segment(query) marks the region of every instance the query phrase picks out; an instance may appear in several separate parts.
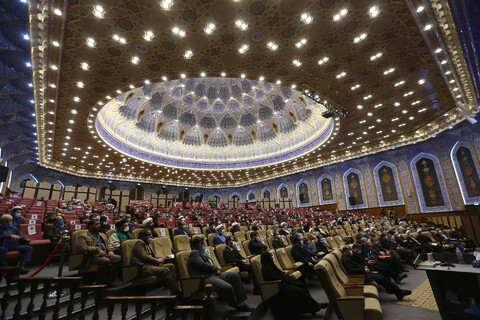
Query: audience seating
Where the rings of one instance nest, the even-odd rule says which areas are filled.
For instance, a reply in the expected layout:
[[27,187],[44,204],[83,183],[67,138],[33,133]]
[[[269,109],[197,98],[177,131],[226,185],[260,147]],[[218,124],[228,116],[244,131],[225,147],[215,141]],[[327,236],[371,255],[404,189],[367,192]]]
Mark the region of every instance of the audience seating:
[[173,238],[173,244],[175,252],[188,251],[192,250],[191,249],[190,244],[190,240],[188,236],[186,235],[178,235]]
[[173,247],[171,241],[169,237],[157,237],[159,238],[154,238],[150,245],[155,253],[158,257],[167,258],[173,258],[174,256],[172,252]]
[[380,303],[376,298],[366,297],[362,295],[363,291],[363,287],[359,286],[351,287],[345,287],[340,284],[329,262],[325,260],[323,260],[316,264],[315,269],[317,275],[320,280],[329,300],[330,303],[339,319],[348,320],[383,320],[383,312]]
[[280,290],[282,285],[280,280],[272,281],[264,281],[263,276],[261,272],[261,256],[257,255],[251,259],[251,264],[254,278],[258,285],[260,289],[260,293],[262,300],[266,300],[272,297],[277,294]]

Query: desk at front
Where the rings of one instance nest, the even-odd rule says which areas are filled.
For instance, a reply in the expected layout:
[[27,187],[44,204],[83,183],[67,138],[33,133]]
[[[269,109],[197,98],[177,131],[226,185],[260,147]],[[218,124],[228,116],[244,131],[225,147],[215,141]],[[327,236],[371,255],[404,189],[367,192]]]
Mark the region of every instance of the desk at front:
[[478,308],[480,301],[480,268],[473,268],[472,265],[464,265],[454,264],[456,267],[444,267],[440,266],[432,267],[421,266],[420,264],[417,269],[426,271],[430,283],[442,318],[442,320],[467,320],[480,319],[480,312]]

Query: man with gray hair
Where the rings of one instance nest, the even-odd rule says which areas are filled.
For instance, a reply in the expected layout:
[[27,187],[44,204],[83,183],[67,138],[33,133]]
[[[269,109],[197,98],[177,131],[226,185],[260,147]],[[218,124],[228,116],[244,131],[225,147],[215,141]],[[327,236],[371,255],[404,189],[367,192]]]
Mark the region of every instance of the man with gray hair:
[[[27,244],[24,236],[20,233],[19,229],[12,225],[13,219],[12,215],[5,214],[0,217],[0,246],[4,248],[8,251],[21,251],[21,258],[19,264],[21,274],[27,274],[29,270],[25,269],[25,264],[31,261],[32,252],[33,248]],[[2,265],[6,265],[8,261],[4,261],[3,260],[3,254],[0,261]],[[5,254],[5,260],[6,260],[6,252]]]

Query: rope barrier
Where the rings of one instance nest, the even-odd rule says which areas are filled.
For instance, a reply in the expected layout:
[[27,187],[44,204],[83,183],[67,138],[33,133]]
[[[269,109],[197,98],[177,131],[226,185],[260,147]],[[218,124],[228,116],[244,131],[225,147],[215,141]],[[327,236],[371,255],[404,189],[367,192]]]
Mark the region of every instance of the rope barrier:
[[28,276],[29,277],[33,277],[36,275],[48,265],[52,259],[55,254],[63,243],[64,242],[63,239],[57,243],[49,257],[46,260],[35,272]]

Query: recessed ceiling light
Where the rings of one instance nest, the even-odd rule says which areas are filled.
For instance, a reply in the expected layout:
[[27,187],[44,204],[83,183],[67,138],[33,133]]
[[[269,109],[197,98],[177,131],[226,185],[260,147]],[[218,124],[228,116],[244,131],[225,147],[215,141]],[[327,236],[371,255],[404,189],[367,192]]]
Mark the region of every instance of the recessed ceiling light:
[[431,29],[432,27],[432,25],[430,24],[428,24],[424,26],[424,30],[427,31]]
[[362,108],[363,110],[363,106],[361,105],[357,105],[357,109],[361,110]]
[[225,77],[226,75],[225,71],[224,73],[223,71],[221,74],[222,77]]
[[243,44],[238,50],[238,52],[242,54],[246,52],[247,50],[248,52],[249,46],[248,44]]
[[90,37],[86,39],[86,42],[87,46],[92,47],[94,47],[96,44],[95,40],[92,38]]
[[384,71],[384,75],[385,75],[389,74],[395,71],[395,68],[392,68],[388,69]]
[[152,41],[154,37],[154,33],[152,31],[148,30],[146,31],[145,32],[143,38],[148,41]]
[[362,86],[360,84],[356,84],[350,88],[352,89],[350,90],[355,90],[359,88],[360,87]]
[[179,75],[182,77],[180,78],[186,78],[186,75],[184,74]]
[[380,11],[378,7],[376,6],[374,6],[369,9],[368,14],[373,18],[379,15]]
[[97,4],[94,8],[94,12],[93,10],[94,15],[98,18],[103,18],[105,13],[105,11],[102,6],[98,5]]
[[400,81],[394,84],[396,85],[394,85],[395,87],[403,85],[405,82],[403,79],[402,81]]
[[173,4],[173,0],[162,0],[161,2],[160,0],[160,5],[164,10],[168,10],[172,7],[174,3]]
[[62,11],[60,9],[56,8],[55,8],[53,12],[54,12],[54,14],[58,16],[62,16]]
[[299,48],[303,46],[308,42],[307,39],[304,38],[302,39],[295,44],[296,47]]
[[357,43],[363,40],[367,37],[367,34],[365,33],[360,34],[357,38],[356,36],[354,39],[354,43]]
[[370,57],[371,62],[372,61],[376,60],[382,56],[384,54],[380,52],[379,52],[374,55]]
[[214,31],[216,27],[214,23],[208,23],[205,28],[205,30],[204,28],[205,33],[210,34]]
[[186,32],[183,30],[177,27],[174,27],[172,30],[172,32],[176,35],[181,37],[185,37],[186,36]]
[[321,65],[327,62],[328,60],[329,62],[329,58],[328,57],[324,57],[318,61],[318,64]]
[[138,56],[135,56],[131,58],[131,63],[136,64],[138,64],[140,60]]
[[417,13],[423,12],[422,11],[424,10],[424,6],[421,6],[417,7],[417,11],[416,9]]
[[303,64],[302,63],[300,60],[296,59],[292,61],[293,65],[297,66],[295,67],[299,67]]
[[200,72],[201,77],[205,77],[206,75],[205,71],[204,73],[203,71],[201,74]]
[[68,121],[70,124],[74,124],[76,122],[74,120],[70,120]]
[[281,80],[277,80],[276,83],[277,84],[281,84],[282,83]]
[[267,46],[270,50],[274,51],[278,49],[278,45],[276,43],[272,42],[268,42],[267,45]]
[[56,88],[56,85],[52,83],[53,84],[48,85],[52,88]]
[[306,24],[310,24],[313,20],[313,17],[308,13],[302,13],[300,17],[300,20]]
[[80,81],[79,80],[76,84],[76,86],[80,88],[84,88],[84,83]]
[[336,75],[336,77],[337,79],[342,78],[345,76],[346,76],[346,72],[342,72]]
[[116,34],[115,33],[112,37],[114,40],[122,44],[126,44],[127,43],[125,38],[122,37]]
[[165,81],[167,81],[167,77],[166,76],[162,76],[162,80]]
[[186,51],[185,51],[184,55],[183,55],[185,59],[190,59],[193,55],[193,51],[189,50],[188,50]]
[[243,21],[244,20],[239,19],[235,21],[235,23],[236,27],[242,30],[247,30],[248,28],[248,24]]
[[90,69],[89,68],[89,67],[88,63],[84,62],[82,62],[81,65],[81,69],[86,70]]
[[259,79],[259,81],[263,81],[266,79],[262,76],[260,76]]

